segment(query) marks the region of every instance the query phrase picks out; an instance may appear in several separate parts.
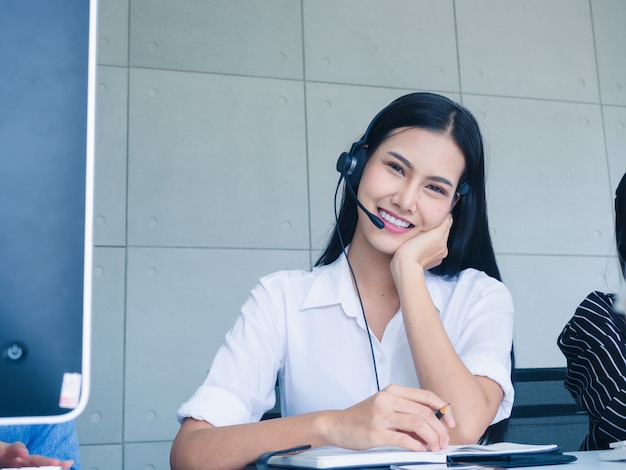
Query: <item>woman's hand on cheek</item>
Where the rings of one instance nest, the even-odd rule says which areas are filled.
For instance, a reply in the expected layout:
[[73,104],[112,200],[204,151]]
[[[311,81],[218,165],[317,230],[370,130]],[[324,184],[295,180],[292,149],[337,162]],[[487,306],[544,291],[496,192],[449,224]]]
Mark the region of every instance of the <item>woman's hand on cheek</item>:
[[445,259],[448,254],[447,244],[453,221],[451,215],[447,214],[440,225],[426,232],[420,233],[402,245],[395,253],[391,263],[392,271],[393,275],[399,274],[403,267],[409,267],[415,264],[421,266],[423,270],[427,270],[437,266]]

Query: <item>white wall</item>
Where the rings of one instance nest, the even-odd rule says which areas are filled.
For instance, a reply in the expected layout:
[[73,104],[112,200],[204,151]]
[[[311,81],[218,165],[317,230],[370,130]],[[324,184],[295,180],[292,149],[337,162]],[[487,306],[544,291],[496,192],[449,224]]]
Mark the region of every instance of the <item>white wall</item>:
[[307,268],[326,241],[333,220],[332,209],[336,158],[360,137],[373,115],[393,98],[415,89],[439,92],[465,103],[481,122],[488,149],[488,195],[493,238],[503,277],[513,293],[517,312],[515,340],[518,367],[564,366],[554,341],[584,295],[595,289],[615,291],[620,283],[614,251],[612,202],[614,190],[626,164],[626,1],[613,0],[100,0],[95,229],[93,390],[89,404],[78,423],[84,469],[167,469],[170,443],[177,430],[176,409],[200,384],[215,352],[253,283],[263,274],[282,268]]

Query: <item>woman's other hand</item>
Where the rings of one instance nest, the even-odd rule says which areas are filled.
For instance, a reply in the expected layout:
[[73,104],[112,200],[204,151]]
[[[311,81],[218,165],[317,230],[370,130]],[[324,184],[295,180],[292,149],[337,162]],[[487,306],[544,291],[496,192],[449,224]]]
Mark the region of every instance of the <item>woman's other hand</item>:
[[9,467],[17,468],[24,467],[55,466],[59,466],[65,470],[70,469],[74,461],[62,461],[58,459],[46,457],[38,455],[30,455],[28,450],[22,442],[8,443],[0,442],[0,468]]
[[341,447],[360,450],[380,446],[397,446],[416,451],[437,451],[448,446],[449,440],[448,429],[456,426],[450,406],[441,419],[436,418],[435,412],[447,403],[430,391],[395,385],[390,385],[371,397],[349,408],[337,413],[336,418],[331,424],[330,439],[336,445]]

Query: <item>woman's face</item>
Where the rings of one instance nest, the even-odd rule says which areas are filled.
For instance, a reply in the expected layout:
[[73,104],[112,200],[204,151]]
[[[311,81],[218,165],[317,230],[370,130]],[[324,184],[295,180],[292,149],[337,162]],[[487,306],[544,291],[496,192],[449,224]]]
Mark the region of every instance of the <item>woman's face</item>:
[[360,209],[355,236],[360,232],[375,248],[388,254],[394,254],[396,249],[409,239],[440,225],[448,213],[452,210],[458,186],[465,167],[464,156],[450,135],[417,128],[403,128],[392,132],[390,136],[382,142],[367,162],[358,188],[358,198],[367,209],[382,219],[384,223],[384,229],[377,229]]

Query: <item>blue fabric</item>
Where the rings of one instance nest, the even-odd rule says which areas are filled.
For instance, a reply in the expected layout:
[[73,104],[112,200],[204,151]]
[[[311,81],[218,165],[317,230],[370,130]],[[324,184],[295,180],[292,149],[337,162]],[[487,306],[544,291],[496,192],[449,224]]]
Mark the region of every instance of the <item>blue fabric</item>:
[[19,441],[25,444],[28,449],[30,454],[37,454],[48,457],[55,458],[62,460],[75,460],[71,470],[80,470],[79,445],[78,439],[76,434],[75,421],[71,421],[57,424],[43,425],[22,425],[0,426],[0,441],[11,443]]

